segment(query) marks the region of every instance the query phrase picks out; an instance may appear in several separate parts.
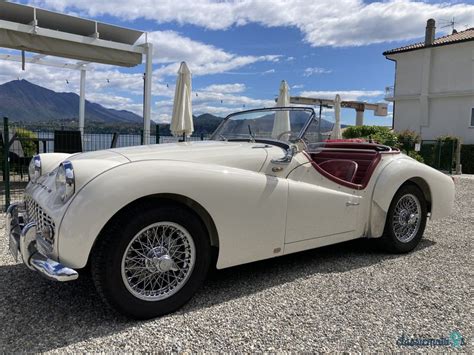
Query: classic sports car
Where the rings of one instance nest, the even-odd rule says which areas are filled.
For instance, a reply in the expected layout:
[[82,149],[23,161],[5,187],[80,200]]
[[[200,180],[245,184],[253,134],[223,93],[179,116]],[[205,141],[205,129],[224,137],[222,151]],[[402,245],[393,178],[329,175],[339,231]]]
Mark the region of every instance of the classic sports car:
[[78,154],[42,154],[34,157],[30,165],[30,182],[25,190],[25,202],[10,206],[7,213],[7,232],[11,252],[16,259],[20,258],[27,267],[52,280],[65,281],[77,279],[81,269],[89,269],[99,294],[111,307],[128,316],[136,318],[150,318],[174,311],[189,300],[204,280],[211,263],[220,269],[358,238],[373,238],[390,252],[405,253],[414,249],[422,238],[427,218],[436,219],[450,215],[454,198],[454,184],[452,178],[412,159],[395,149],[374,143],[324,140],[327,122],[318,122],[312,109],[299,107],[250,110],[229,115],[219,126],[210,141],[190,142],[122,148]]

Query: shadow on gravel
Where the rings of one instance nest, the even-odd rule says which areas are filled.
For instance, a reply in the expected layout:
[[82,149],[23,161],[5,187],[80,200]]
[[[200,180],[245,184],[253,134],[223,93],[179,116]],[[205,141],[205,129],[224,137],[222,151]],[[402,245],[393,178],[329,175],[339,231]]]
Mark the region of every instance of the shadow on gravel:
[[[131,321],[108,310],[101,302],[90,279],[86,277],[70,283],[57,283],[43,279],[36,273],[29,271],[23,264],[0,266],[0,352],[34,352],[46,351],[94,338],[101,337],[116,333],[143,322]],[[215,270],[211,272],[205,285],[186,306],[175,314],[177,316],[251,294],[275,286],[320,273],[340,273],[376,264],[384,260],[402,257],[404,256],[381,253],[369,240],[358,240],[222,270]],[[414,253],[434,245],[432,241],[424,239]]]
[[[400,258],[406,256],[402,254],[388,254],[376,247],[372,240],[360,239],[270,259],[221,270],[212,270],[203,288],[188,304],[184,306],[180,313],[190,312],[197,309],[211,306],[280,285],[300,279],[304,279],[315,274],[340,273],[377,264],[385,260]],[[417,253],[436,244],[436,242],[426,239],[422,239],[419,245],[412,253]]]

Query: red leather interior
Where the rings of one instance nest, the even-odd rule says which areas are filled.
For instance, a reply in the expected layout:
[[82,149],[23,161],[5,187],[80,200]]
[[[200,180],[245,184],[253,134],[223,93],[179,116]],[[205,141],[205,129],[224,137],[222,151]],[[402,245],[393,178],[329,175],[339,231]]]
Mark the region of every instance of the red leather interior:
[[354,161],[350,160],[342,160],[344,159],[338,160],[333,159],[331,160],[326,160],[319,164],[320,167],[330,174],[340,179],[350,182],[352,182],[356,174],[358,168],[358,164]]
[[[334,181],[340,184],[351,188],[360,189],[364,189],[367,185],[380,159],[380,153],[374,150],[366,149],[350,149],[353,147],[348,147],[349,149],[341,149],[335,148],[323,149],[312,152],[308,152],[307,155],[312,161],[313,165],[321,174]],[[333,175],[334,170],[330,171],[326,170],[325,163],[327,161],[334,161],[351,161],[357,164],[357,168],[355,174],[351,180],[349,181],[337,175]],[[331,168],[332,163],[328,165]],[[339,174],[343,173],[335,173]]]

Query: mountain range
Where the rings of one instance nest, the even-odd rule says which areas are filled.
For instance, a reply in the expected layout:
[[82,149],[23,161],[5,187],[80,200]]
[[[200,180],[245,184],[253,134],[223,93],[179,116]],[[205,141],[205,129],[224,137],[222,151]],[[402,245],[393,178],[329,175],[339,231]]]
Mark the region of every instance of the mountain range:
[[[33,123],[62,120],[78,120],[79,97],[76,93],[56,92],[34,84],[26,80],[15,80],[6,83],[0,86],[0,116],[5,116],[14,121]],[[109,123],[139,123],[143,122],[142,117],[126,110],[118,110],[107,108],[99,104],[86,100],[85,107],[85,121]]]
[[[20,122],[32,125],[53,122],[61,125],[65,122],[78,120],[79,97],[76,93],[56,92],[32,83],[26,80],[14,80],[0,85],[0,117],[7,117],[14,122]],[[142,117],[130,111],[112,109],[86,100],[85,109],[85,120],[87,126],[97,132],[129,130],[139,131],[142,127],[143,121]],[[194,117],[194,135],[198,136],[202,134],[207,135],[212,133],[224,118],[205,113]],[[258,121],[257,129],[271,132],[272,119]],[[300,128],[307,119],[308,114],[295,112],[297,116],[302,114],[302,117],[295,117],[294,123]],[[170,135],[169,124],[160,123],[158,125],[162,136]],[[322,132],[332,129],[332,123],[323,119],[321,123]]]

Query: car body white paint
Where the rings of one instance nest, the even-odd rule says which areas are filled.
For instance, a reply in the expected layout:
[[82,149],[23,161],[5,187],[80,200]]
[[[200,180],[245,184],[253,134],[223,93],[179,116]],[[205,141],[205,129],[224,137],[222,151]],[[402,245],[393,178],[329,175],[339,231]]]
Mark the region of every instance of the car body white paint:
[[208,213],[216,230],[219,250],[217,268],[223,268],[330,244],[362,237],[380,237],[391,200],[400,186],[408,180],[421,180],[428,188],[433,218],[442,218],[450,213],[454,197],[454,185],[451,178],[402,154],[384,154],[365,189],[359,190],[340,185],[320,174],[311,164],[304,152],[298,151],[289,164],[278,164],[273,161],[284,156],[284,149],[275,146],[253,142],[239,142],[209,141],[179,143],[115,149],[74,155],[41,154],[43,166],[54,167],[66,158],[72,162],[76,178],[76,189],[72,198],[63,204],[55,192],[55,171],[44,175],[36,182],[28,185],[26,191],[55,222],[55,245],[50,257],[71,268],[81,268],[85,266],[97,237],[113,216],[130,203],[144,197],[154,195],[177,195],[194,202]]

